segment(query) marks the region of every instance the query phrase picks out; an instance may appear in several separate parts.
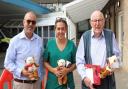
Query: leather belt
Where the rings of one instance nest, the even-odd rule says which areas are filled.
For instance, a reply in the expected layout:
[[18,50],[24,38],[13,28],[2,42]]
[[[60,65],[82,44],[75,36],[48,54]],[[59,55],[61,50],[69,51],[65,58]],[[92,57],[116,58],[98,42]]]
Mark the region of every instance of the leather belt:
[[14,81],[22,83],[27,83],[32,84],[36,82],[38,80],[24,80],[16,79],[15,77]]

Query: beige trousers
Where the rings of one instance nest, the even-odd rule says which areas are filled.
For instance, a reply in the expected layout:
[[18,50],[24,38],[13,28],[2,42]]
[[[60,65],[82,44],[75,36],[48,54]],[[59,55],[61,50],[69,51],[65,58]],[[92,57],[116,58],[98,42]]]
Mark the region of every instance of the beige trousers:
[[40,80],[36,81],[36,82],[32,84],[26,83],[22,83],[14,81],[13,84],[13,89],[41,89],[41,80]]

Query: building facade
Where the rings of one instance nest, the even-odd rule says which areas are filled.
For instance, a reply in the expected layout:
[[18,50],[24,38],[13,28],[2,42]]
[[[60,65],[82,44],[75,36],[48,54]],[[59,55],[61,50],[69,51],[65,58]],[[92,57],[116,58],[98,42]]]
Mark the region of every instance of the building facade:
[[116,36],[117,41],[118,41],[121,52],[121,54],[122,68],[127,71],[128,71],[128,59],[127,61],[128,55],[128,39],[127,41],[128,35],[128,29],[127,31],[128,27],[127,23],[128,21],[128,5],[127,0],[109,0],[109,1],[102,11],[103,11],[104,14],[106,19],[106,24],[104,25],[108,28],[109,28],[114,31],[114,32]]

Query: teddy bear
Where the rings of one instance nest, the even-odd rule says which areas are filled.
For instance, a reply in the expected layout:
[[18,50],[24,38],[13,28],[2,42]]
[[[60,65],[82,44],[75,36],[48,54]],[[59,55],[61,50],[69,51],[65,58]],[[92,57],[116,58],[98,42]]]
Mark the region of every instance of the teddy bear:
[[38,68],[39,66],[35,61],[34,57],[28,57],[25,62],[26,62],[25,67],[24,67],[28,72],[33,73],[27,77],[30,79],[31,80],[38,80],[39,76],[38,78]]
[[[58,66],[57,69],[57,70],[61,70],[62,67],[69,68],[71,66],[71,62],[68,61],[63,59],[61,59],[57,61]],[[58,77],[58,81],[59,85],[62,85],[67,83],[67,75],[62,77],[60,76]]]
[[107,59],[107,65],[103,68],[101,68],[100,76],[102,79],[106,77],[108,75],[110,75],[113,70],[112,65],[117,61],[117,57],[114,55],[110,57]]

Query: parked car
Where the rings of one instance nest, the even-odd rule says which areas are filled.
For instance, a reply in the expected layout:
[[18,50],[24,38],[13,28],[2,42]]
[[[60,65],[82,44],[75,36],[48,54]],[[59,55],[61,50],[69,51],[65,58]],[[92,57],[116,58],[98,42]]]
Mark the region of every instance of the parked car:
[[9,45],[10,39],[12,38],[7,37],[4,32],[4,30],[3,32],[0,28],[0,52],[5,52]]

